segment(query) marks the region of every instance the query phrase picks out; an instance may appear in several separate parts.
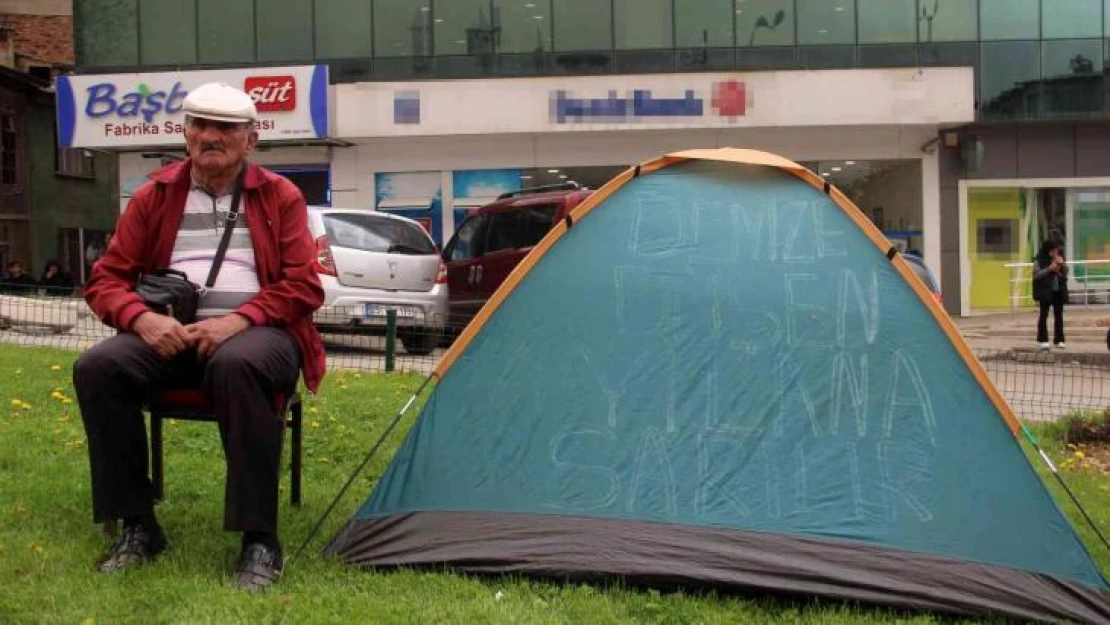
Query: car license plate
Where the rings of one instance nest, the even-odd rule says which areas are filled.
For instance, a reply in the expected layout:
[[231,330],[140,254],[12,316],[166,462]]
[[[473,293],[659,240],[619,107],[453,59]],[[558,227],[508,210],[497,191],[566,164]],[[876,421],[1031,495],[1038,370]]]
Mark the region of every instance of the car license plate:
[[389,310],[395,310],[397,318],[417,318],[418,312],[414,307],[397,306],[393,306],[378,304],[366,303],[364,306],[364,314],[368,317],[386,317]]

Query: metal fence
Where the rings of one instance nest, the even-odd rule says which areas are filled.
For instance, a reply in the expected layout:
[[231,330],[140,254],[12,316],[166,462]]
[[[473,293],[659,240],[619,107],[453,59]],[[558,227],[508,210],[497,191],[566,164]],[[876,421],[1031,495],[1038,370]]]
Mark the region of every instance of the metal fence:
[[[1089,354],[1052,352],[1040,353],[1017,350],[977,350],[976,355],[994,382],[1020,418],[1031,420],[1055,419],[1076,411],[1099,411],[1110,408],[1110,353]],[[324,327],[323,337],[330,367],[367,372],[405,372],[428,373],[434,368],[453,334],[458,332],[465,320],[447,320],[445,327],[430,327],[417,316],[390,314]],[[41,294],[21,296],[0,295],[0,343],[43,346],[81,351],[116,333],[91,315],[82,298],[71,296],[51,296]]]

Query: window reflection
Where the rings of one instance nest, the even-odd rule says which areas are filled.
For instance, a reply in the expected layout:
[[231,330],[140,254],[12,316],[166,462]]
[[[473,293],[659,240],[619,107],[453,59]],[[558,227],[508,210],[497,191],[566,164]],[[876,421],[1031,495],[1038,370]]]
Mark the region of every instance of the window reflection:
[[923,42],[972,41],[977,40],[979,18],[977,0],[919,0],[918,17],[919,40]]
[[672,47],[672,0],[614,0],[614,36],[617,49],[663,49]]
[[733,0],[674,0],[676,48],[726,47],[732,46],[734,41],[733,18]]
[[1042,36],[1046,39],[1078,38],[1089,37],[1097,38],[1102,36],[1101,14],[1102,0],[1050,0],[1042,3]]
[[982,40],[1035,39],[1040,37],[1039,13],[1040,0],[980,0],[981,36]]
[[254,0],[199,0],[197,5],[199,42],[198,55],[201,63],[234,63],[253,62],[255,58]]
[[798,43],[802,45],[851,44],[856,43],[855,12],[855,0],[797,0],[798,22]]
[[256,0],[257,40],[257,60],[262,61],[284,62],[289,61],[303,61],[313,58],[312,38],[305,34],[313,22],[313,8],[311,3],[296,3],[291,5],[280,0]]
[[736,0],[735,18],[736,22],[736,45],[741,46],[788,46],[795,44],[795,25],[794,4],[793,0]]
[[1039,110],[1046,114],[1051,114],[1099,111],[1103,106],[1103,75],[1102,42],[1098,40],[1056,40],[1043,42],[1041,72],[1043,78]]
[[1022,41],[1018,42],[989,42],[982,44],[980,81],[981,87],[981,109],[984,115],[998,119],[1008,119],[1026,116],[1034,107],[1039,88],[1037,83],[1040,73],[1040,46],[1038,41]]
[[858,0],[859,43],[895,43],[914,42],[916,38],[916,0]]
[[554,0],[554,48],[559,51],[611,50],[613,46],[612,33],[612,0]]
[[315,8],[316,48],[316,58],[325,59],[372,57],[371,17],[371,5],[364,0],[324,0],[316,2]]
[[430,55],[432,50],[432,18],[429,0],[374,0],[374,45],[375,55],[379,57],[422,57]]

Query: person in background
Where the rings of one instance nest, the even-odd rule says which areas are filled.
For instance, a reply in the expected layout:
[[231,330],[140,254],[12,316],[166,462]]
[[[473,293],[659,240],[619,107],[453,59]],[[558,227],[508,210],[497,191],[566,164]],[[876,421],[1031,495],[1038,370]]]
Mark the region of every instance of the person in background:
[[55,260],[50,260],[46,264],[42,275],[38,283],[39,290],[45,290],[46,295],[61,296],[66,296],[71,294],[75,286],[74,280],[70,274],[64,270],[59,262]]
[[30,275],[25,272],[21,261],[13,261],[8,264],[6,276],[0,281],[0,292],[16,295],[26,295],[34,293],[37,286],[36,280]]
[[1053,342],[1058,349],[1066,349],[1063,309],[1068,297],[1067,288],[1068,267],[1059,244],[1051,239],[1044,241],[1034,260],[1033,275],[1033,299],[1039,303],[1040,309],[1037,325],[1037,340],[1040,349],[1046,350],[1050,347],[1047,326],[1047,319],[1050,308],[1053,313],[1054,326],[1053,331]]

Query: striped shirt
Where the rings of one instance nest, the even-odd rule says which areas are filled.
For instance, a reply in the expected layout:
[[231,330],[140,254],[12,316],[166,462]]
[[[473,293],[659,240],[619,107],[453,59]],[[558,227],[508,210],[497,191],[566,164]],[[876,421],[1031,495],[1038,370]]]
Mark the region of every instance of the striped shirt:
[[[222,236],[232,199],[231,193],[216,197],[194,181],[189,192],[184,213],[170,261],[170,268],[184,272],[192,282],[204,286]],[[226,315],[255,296],[260,290],[253,247],[241,201],[237,220],[222,264],[214,286],[202,294],[197,317],[202,319]]]

